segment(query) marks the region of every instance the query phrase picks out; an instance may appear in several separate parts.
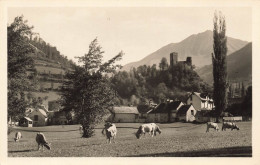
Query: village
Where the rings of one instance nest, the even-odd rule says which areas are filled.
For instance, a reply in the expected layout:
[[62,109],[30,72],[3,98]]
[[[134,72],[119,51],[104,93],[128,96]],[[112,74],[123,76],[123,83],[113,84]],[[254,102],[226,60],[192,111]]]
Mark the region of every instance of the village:
[[[7,152],[9,157],[235,157],[252,157],[252,43],[250,39],[246,40],[234,38],[226,35],[226,19],[224,14],[220,11],[202,10],[201,18],[211,13],[207,26],[196,31],[180,28],[185,35],[176,36],[180,32],[167,27],[176,25],[169,20],[173,19],[169,9],[159,9],[163,14],[154,20],[151,16],[139,9],[126,9],[136,12],[136,16],[131,15],[125,19],[119,17],[119,13],[129,15],[123,9],[104,8],[104,13],[99,15],[94,8],[87,10],[77,10],[90,15],[74,16],[76,11],[70,8],[66,9],[69,13],[73,13],[70,19],[76,21],[75,26],[68,25],[65,16],[55,7],[47,19],[57,19],[57,27],[63,26],[65,31],[50,29],[45,32],[41,20],[32,18],[28,15],[37,28],[42,29],[41,34],[33,32],[34,27],[29,24],[25,17],[14,10],[10,10],[11,15],[7,23],[8,35],[8,79],[7,136]],[[82,19],[90,19],[97,29],[90,28],[88,24],[82,24]],[[164,26],[149,31],[149,27],[157,26],[159,20],[165,22]],[[76,30],[72,34],[68,33],[69,39],[63,41],[64,33],[72,29]],[[139,27],[140,19],[147,23]],[[172,35],[164,34],[167,28]],[[153,9],[145,9],[154,13],[158,12]],[[153,33],[160,29],[162,34]],[[213,31],[204,29],[212,29],[212,17],[213,19]],[[21,9],[26,13],[32,11]],[[190,19],[194,15],[186,15]],[[45,7],[38,10],[46,11]],[[110,17],[115,21],[111,24]],[[167,21],[161,18],[171,18]],[[227,19],[231,24],[233,19]],[[51,41],[54,37],[58,41]],[[160,42],[164,37],[166,41]],[[182,13],[187,9],[181,9]],[[197,21],[205,20],[197,18]],[[82,29],[80,25],[87,27]],[[51,34],[51,38],[45,37]],[[117,30],[116,24],[120,25]],[[180,14],[171,13],[176,16]]]
[[[151,100],[145,104],[145,108],[130,105],[126,106],[114,106],[109,109],[110,114],[106,115],[104,120],[107,121],[117,123],[153,123],[151,122],[160,123],[170,123],[179,121],[186,122],[196,122],[200,123],[211,122],[216,122],[216,117],[214,117],[214,102],[211,96],[207,93],[190,92],[185,102],[179,101],[178,99],[174,100],[167,99],[163,102],[158,104],[155,103]],[[78,123],[73,112],[69,112],[61,111],[61,107],[57,101],[49,101],[48,105],[44,105],[44,104],[29,108],[26,110],[23,118],[16,122],[9,121],[9,125],[17,125],[25,127],[35,127],[51,125],[57,125],[78,124]],[[188,56],[186,61],[178,61],[178,53],[174,52],[170,54],[170,64],[175,65],[178,63],[183,65],[192,66],[192,58]],[[234,116],[227,112],[222,114],[223,119],[227,121],[242,121],[243,119],[242,116]],[[237,94],[229,92],[230,100],[234,102],[243,99],[240,93],[240,90]],[[57,108],[50,111],[45,107],[51,107],[51,106]],[[251,120],[245,116],[243,120]]]

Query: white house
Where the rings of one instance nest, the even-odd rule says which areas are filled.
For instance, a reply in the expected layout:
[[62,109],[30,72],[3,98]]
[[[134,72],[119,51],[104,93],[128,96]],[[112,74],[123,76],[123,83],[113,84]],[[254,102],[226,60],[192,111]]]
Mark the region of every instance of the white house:
[[187,105],[191,105],[192,104],[196,110],[200,111],[201,110],[211,110],[215,107],[213,101],[213,99],[209,97],[210,96],[206,93],[204,93],[192,92],[189,96],[187,100]]
[[197,112],[193,105],[182,105],[178,111],[177,114],[178,119],[181,121],[190,122],[194,122],[192,121],[196,120],[195,116]]
[[48,120],[47,113],[44,111],[46,110],[40,109],[37,109],[33,110],[30,114],[29,113],[27,117],[29,117],[33,122],[33,127],[42,126],[48,125],[47,124],[47,118]]
[[124,106],[120,107],[113,107],[111,111],[112,115],[112,117],[110,119],[113,121],[111,122],[122,123],[120,122],[126,123],[130,123],[137,122],[139,117],[139,113],[137,109],[137,107],[133,107]]

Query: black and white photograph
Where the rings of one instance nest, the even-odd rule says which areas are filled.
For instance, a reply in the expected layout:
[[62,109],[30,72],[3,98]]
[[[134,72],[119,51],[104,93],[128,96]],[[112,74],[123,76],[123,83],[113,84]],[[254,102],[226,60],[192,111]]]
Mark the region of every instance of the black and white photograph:
[[[259,143],[257,139],[258,115],[252,105],[257,103],[257,70],[254,66],[258,67],[256,56],[259,49],[259,40],[256,16],[259,12],[259,3],[239,1],[240,5],[219,3],[184,5],[172,3],[168,5],[156,1],[158,5],[134,3],[102,3],[63,2],[57,3],[7,3],[1,2],[2,15],[1,20],[1,70],[4,82],[1,86],[1,101],[3,114],[1,126],[5,132],[1,133],[1,143],[6,157],[4,163],[11,162],[12,158],[85,158],[117,158],[122,157],[130,159],[137,158],[139,164],[157,161],[161,158],[179,158],[177,162],[186,161],[184,157],[216,158],[217,162],[232,157],[232,162],[238,164],[244,162],[252,163],[260,154],[254,147]],[[188,164],[205,164],[194,159]],[[154,157],[146,161],[141,159]],[[165,164],[171,164],[169,159]]]

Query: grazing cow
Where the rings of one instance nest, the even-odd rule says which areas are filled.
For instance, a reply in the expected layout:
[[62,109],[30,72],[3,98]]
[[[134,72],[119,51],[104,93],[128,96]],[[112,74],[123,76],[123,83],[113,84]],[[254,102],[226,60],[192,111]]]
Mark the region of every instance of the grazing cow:
[[51,149],[50,145],[51,144],[47,142],[45,137],[43,133],[39,132],[40,133],[37,133],[36,137],[36,141],[38,144],[38,150],[40,150],[40,145],[42,148],[43,151],[43,146],[45,146],[49,151]]
[[81,126],[80,125],[79,130],[80,134],[84,133],[83,132],[83,127]]
[[151,134],[152,138],[154,136],[156,136],[156,132],[160,132],[158,133],[161,134],[161,130],[160,130],[159,126],[154,123],[150,123],[148,124],[144,124],[140,126],[138,130],[135,134],[138,140],[139,139],[140,139],[143,133],[144,136],[146,132],[148,132],[150,136]]
[[111,143],[111,139],[113,139],[114,143],[115,142],[114,140],[117,133],[116,125],[112,123],[108,122],[104,125],[105,127],[102,131],[102,133],[104,136],[105,134],[108,140],[108,143]]
[[229,122],[223,122],[222,128],[222,132],[224,129],[225,131],[227,127],[227,129],[231,128],[231,130],[235,129],[239,130],[239,128],[235,123]]
[[219,128],[217,124],[218,123],[208,122],[207,123],[207,128],[206,132],[209,132],[209,128],[214,128],[217,132],[219,129]]
[[19,141],[22,137],[21,133],[20,132],[16,132],[14,140],[15,142]]

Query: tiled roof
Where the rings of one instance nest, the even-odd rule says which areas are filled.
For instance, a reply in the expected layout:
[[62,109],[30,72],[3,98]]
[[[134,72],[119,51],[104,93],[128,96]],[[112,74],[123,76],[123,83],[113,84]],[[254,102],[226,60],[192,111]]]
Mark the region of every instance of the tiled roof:
[[41,113],[43,113],[41,114],[45,117],[47,117],[47,115],[45,111],[46,110],[40,109],[37,110]]
[[28,117],[24,117],[26,120],[31,121],[33,121]]
[[160,104],[152,111],[149,113],[167,113],[171,111],[172,110],[177,110],[177,109],[182,102],[180,101],[173,101],[175,102],[166,103],[162,103]]
[[184,105],[182,106],[181,106],[177,113],[178,114],[186,114],[186,113],[192,105]]
[[123,106],[121,107],[113,107],[112,112],[115,113],[122,113],[135,114],[139,114],[138,109],[137,111],[137,107],[133,107]]
[[[213,99],[210,98],[208,94],[209,93],[204,93],[192,92],[202,100],[206,101],[207,100],[213,102]],[[209,97],[208,98],[208,99],[205,98]]]

